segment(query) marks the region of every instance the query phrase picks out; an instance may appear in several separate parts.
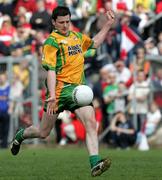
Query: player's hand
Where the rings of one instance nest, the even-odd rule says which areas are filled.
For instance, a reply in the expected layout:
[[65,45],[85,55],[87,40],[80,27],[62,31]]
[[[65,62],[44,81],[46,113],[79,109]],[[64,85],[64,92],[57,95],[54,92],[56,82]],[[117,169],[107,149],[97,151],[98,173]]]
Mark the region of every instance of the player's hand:
[[109,26],[110,25],[112,25],[115,21],[115,13],[110,9],[108,10],[107,10],[106,14]]
[[47,114],[51,115],[55,114],[56,110],[56,101],[55,97],[50,97],[46,100],[47,104]]

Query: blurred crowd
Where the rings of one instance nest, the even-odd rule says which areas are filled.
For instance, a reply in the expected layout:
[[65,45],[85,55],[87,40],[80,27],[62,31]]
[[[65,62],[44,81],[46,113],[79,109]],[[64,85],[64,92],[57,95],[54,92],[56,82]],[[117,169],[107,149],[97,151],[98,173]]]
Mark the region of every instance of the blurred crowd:
[[[151,60],[146,55],[155,56],[162,56],[162,0],[63,0],[0,0],[0,58],[7,56],[16,58],[22,57],[22,61],[14,64],[12,83],[9,84],[6,69],[6,63],[0,63],[0,146],[5,149],[8,145],[7,141],[11,114],[17,114],[21,125],[27,126],[31,124],[31,105],[27,103],[22,105],[21,101],[15,103],[17,99],[21,99],[30,95],[30,66],[24,57],[31,55],[37,56],[39,66],[39,87],[38,91],[41,100],[45,98],[45,91],[42,81],[44,78],[44,73],[41,67],[41,52],[44,41],[52,30],[51,19],[52,10],[58,5],[64,5],[68,6],[71,12],[71,30],[88,34],[91,38],[99,31],[106,20],[104,14],[108,8],[112,8],[116,14],[116,22],[110,30],[102,46],[96,50],[90,48],[85,54],[85,71],[87,79],[87,83],[92,87],[94,94],[93,104],[95,108],[97,123],[97,130],[100,136],[106,131],[102,139],[103,142],[118,148],[128,148],[136,143],[140,141],[139,133],[144,133],[148,138],[154,135],[159,127],[161,121],[162,103],[162,66],[157,66],[155,71],[151,69]],[[85,140],[85,129],[75,115],[65,110],[59,117],[55,127],[57,138],[56,142],[61,145],[65,145],[69,142],[76,143]],[[42,104],[40,103],[39,119],[41,119],[42,113]]]

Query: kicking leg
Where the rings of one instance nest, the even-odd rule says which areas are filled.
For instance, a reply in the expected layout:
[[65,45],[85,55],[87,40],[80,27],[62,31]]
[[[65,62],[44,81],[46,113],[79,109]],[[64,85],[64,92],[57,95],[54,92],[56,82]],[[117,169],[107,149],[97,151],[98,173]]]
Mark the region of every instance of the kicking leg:
[[75,111],[76,114],[80,120],[82,120],[83,123],[86,129],[86,143],[88,151],[90,156],[95,155],[99,154],[98,153],[98,142],[97,131],[97,127],[95,117],[94,111],[92,106],[84,106],[86,107],[82,107],[76,110]]
[[47,137],[49,134],[51,130],[54,126],[54,123],[57,118],[58,115],[57,114],[53,115],[49,115],[45,112],[44,111],[43,117],[41,123],[42,124],[38,127],[34,126],[33,125],[25,129],[21,129],[17,132],[13,141],[11,145],[11,151],[13,155],[17,155],[19,151],[20,147],[21,144],[24,139],[35,138],[42,138],[42,139]]
[[90,157],[91,171],[91,175],[94,176],[98,176],[100,175],[110,167],[111,163],[110,159],[106,158],[107,159],[101,159],[99,155],[98,138],[97,131],[97,127],[96,123],[95,114],[94,110],[92,106],[86,106],[75,110],[76,115],[78,116],[80,120],[82,120],[83,123],[86,129],[86,143],[87,147]]

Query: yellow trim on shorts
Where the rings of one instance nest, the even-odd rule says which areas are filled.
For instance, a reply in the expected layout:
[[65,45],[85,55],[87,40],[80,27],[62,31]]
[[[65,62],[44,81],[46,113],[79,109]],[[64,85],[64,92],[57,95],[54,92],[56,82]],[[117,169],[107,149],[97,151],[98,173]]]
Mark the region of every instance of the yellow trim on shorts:
[[62,91],[62,90],[64,87],[64,82],[60,81],[57,81],[56,88],[56,92],[55,90],[56,94],[56,110],[55,108],[56,112],[58,110],[58,106],[60,95]]

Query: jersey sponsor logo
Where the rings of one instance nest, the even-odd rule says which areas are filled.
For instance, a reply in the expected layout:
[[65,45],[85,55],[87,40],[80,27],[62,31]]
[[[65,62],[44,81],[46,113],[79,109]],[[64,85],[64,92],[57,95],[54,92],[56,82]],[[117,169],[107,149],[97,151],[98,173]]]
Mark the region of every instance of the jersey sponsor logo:
[[68,46],[68,52],[69,56],[75,55],[79,53],[82,53],[81,45],[78,45],[78,44],[74,46]]

